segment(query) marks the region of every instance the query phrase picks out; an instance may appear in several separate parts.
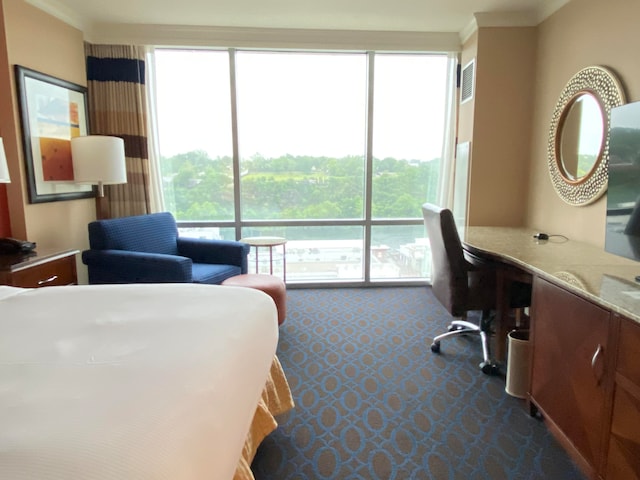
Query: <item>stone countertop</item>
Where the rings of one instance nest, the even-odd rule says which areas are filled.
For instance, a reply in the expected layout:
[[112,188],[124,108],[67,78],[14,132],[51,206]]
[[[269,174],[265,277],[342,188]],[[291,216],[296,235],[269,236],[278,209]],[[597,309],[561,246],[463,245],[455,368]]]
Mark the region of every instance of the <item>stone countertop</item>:
[[611,254],[598,247],[559,236],[552,236],[547,240],[539,240],[533,237],[536,231],[527,228],[509,227],[468,227],[460,229],[460,237],[465,249],[471,252],[486,255],[562,285],[569,290],[598,304],[633,320],[640,322],[640,284],[634,278],[640,274],[640,262],[635,261]]

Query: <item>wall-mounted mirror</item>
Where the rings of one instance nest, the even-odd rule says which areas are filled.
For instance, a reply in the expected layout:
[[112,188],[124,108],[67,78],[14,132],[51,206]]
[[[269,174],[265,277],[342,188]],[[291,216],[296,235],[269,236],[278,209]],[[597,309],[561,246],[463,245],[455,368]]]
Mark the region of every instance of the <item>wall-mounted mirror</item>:
[[572,205],[586,205],[598,199],[606,190],[607,185],[609,120],[611,108],[621,105],[625,102],[624,92],[616,76],[609,70],[603,67],[594,66],[585,68],[572,77],[565,87],[557,103],[551,123],[548,147],[548,165],[552,183],[559,196],[566,202]]

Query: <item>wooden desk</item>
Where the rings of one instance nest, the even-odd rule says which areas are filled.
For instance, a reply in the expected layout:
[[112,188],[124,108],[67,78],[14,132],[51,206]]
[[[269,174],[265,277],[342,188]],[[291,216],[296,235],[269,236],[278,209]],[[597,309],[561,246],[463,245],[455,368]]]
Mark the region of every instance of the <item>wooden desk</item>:
[[580,242],[553,237],[549,240],[540,241],[533,238],[534,230],[524,228],[502,227],[467,227],[460,230],[460,236],[464,248],[473,254],[499,262],[512,271],[519,271],[532,276],[546,279],[586,299],[640,323],[640,284],[635,281],[635,276],[640,274],[640,263],[608,253],[602,249]]
[[606,253],[602,249],[579,242],[554,237],[543,242],[533,238],[534,231],[529,229],[496,227],[467,227],[460,232],[464,248],[475,255],[491,259],[504,265],[498,279],[507,283],[510,274],[530,276],[533,284],[531,315],[531,382],[529,388],[529,402],[533,412],[539,412],[553,434],[590,478],[617,479],[640,478],[640,388],[640,315],[640,285],[634,279],[640,272],[640,263]]

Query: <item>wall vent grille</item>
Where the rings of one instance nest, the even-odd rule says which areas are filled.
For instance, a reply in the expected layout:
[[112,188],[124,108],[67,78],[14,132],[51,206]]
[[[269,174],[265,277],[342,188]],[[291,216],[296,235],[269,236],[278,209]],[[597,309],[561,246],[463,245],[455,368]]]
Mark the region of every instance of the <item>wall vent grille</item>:
[[460,101],[463,103],[469,100],[473,97],[474,91],[474,69],[475,63],[472,59],[462,70]]

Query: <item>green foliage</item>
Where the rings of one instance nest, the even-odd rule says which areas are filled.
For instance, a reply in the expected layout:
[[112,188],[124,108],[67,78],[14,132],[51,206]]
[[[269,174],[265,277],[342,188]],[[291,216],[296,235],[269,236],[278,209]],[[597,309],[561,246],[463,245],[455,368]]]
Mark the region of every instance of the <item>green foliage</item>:
[[[364,214],[365,162],[363,157],[351,156],[336,158],[285,155],[277,158],[266,158],[256,155],[241,161],[241,191],[243,219],[339,219],[362,218]],[[232,220],[234,215],[233,178],[232,158],[228,157],[209,158],[205,152],[196,151],[161,159],[164,194],[168,209],[174,212],[177,219],[185,221],[208,220]],[[425,201],[435,201],[439,182],[440,159],[422,162],[387,158],[373,161],[373,218],[415,218],[419,213],[419,206]]]

